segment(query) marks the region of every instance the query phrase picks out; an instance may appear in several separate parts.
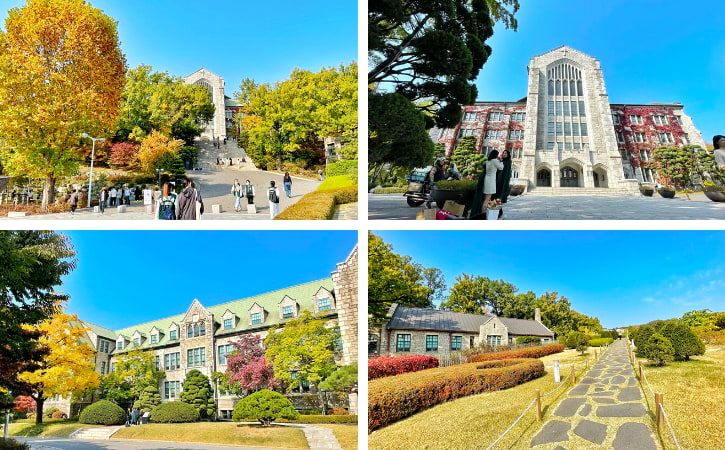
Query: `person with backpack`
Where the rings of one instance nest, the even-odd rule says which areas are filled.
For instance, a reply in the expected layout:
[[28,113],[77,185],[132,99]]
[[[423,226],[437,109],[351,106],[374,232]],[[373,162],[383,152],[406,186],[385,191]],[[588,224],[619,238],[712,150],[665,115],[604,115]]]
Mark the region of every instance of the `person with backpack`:
[[74,213],[77,207],[79,198],[78,199],[78,194],[76,189],[74,189],[71,194],[68,202],[70,205],[71,214],[74,215]]
[[275,186],[275,182],[276,181],[272,180],[268,189],[268,195],[270,211],[270,218],[273,219],[280,213],[279,204],[279,189]]
[[165,183],[163,186],[162,196],[158,199],[156,207],[157,212],[156,219],[161,220],[176,220],[176,204],[177,196],[170,188],[169,183]]
[[200,220],[204,210],[203,202],[200,194],[194,186],[191,178],[187,177],[183,181],[183,189],[177,200],[176,214],[177,220]]
[[235,179],[231,189],[231,193],[233,196],[235,201],[234,206],[234,211],[241,211],[241,199],[244,195],[242,188],[242,186],[238,181],[238,179]]
[[247,199],[248,205],[250,205],[254,204],[255,189],[253,185],[251,184],[250,180],[246,180],[246,184],[244,186],[245,189],[244,194],[245,195]]

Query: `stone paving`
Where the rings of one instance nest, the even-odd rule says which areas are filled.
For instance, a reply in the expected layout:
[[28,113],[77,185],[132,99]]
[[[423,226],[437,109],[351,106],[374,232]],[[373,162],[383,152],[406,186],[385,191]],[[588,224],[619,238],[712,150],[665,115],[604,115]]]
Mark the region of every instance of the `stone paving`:
[[624,341],[619,340],[612,344],[606,352],[582,379],[554,409],[552,416],[531,440],[530,448],[541,450],[557,449],[610,448],[617,450],[656,450],[660,448],[651,429],[652,419],[645,406],[643,397],[628,357]]

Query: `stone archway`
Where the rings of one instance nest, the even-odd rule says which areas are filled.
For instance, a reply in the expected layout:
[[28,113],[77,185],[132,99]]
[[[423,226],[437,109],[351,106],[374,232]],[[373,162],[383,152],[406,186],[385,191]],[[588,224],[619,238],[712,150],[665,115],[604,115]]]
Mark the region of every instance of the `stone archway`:
[[581,174],[576,169],[572,167],[567,165],[560,169],[560,187],[580,187],[580,182]]
[[593,179],[594,187],[599,188],[608,188],[608,181],[607,172],[605,168],[600,165],[594,166],[593,175]]
[[536,187],[552,187],[552,176],[551,171],[545,167],[538,170],[536,176]]
[[205,124],[205,129],[202,133],[202,137],[211,138],[222,138],[226,137],[225,107],[225,84],[224,79],[217,75],[206,69],[202,68],[184,78],[184,83],[204,86],[210,92],[212,103],[214,106],[214,115],[213,120]]

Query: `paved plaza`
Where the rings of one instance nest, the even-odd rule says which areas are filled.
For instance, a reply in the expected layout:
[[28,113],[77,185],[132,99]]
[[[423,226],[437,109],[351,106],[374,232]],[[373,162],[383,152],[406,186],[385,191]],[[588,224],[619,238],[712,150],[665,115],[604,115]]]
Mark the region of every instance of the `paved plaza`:
[[610,448],[617,450],[631,449],[644,450],[655,450],[659,448],[651,430],[652,423],[627,353],[624,341],[620,340],[614,342],[599,360],[582,379],[554,409],[553,417],[544,424],[530,442],[530,448],[541,450],[546,449]]
[[[725,203],[712,202],[702,194],[690,194],[690,201],[681,193],[672,199],[667,199],[656,196],[651,197],[637,196],[547,196],[528,193],[517,197],[510,197],[504,208],[505,220],[721,220],[725,219]],[[423,207],[409,207],[402,194],[368,194],[369,219],[414,220]]]

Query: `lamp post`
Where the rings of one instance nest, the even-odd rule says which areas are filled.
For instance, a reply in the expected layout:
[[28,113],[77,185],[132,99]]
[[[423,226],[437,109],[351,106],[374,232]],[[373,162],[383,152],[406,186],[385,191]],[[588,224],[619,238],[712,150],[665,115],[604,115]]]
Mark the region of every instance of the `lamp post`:
[[87,138],[92,140],[92,153],[90,170],[89,181],[88,196],[87,207],[90,208],[91,204],[91,197],[93,177],[94,158],[95,148],[95,141],[101,141],[101,142],[105,141],[105,138],[96,138],[92,137],[86,133],[82,133],[82,138]]

